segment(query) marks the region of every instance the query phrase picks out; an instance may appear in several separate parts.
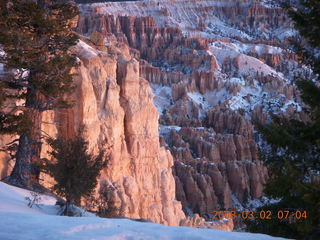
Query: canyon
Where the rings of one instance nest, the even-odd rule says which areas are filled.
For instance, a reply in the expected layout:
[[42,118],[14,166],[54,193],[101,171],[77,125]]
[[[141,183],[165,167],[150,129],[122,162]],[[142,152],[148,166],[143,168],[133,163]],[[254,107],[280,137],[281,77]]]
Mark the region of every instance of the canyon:
[[[283,10],[264,1],[242,0],[231,1],[227,0],[212,1],[206,0],[176,0],[147,1],[82,4],[76,29],[82,40],[71,50],[78,55],[80,67],[74,70],[77,88],[69,99],[76,103],[72,108],[61,111],[47,111],[43,116],[42,131],[51,136],[61,134],[71,138],[81,124],[86,126],[86,135],[91,151],[95,153],[105,149],[110,155],[110,162],[99,178],[99,189],[107,189],[123,217],[140,218],[168,225],[179,225],[209,227],[203,221],[210,218],[210,212],[222,209],[244,209],[251,201],[263,198],[263,186],[268,178],[268,171],[259,158],[259,150],[264,144],[253,123],[258,122],[262,124],[268,122],[271,114],[287,115],[304,120],[303,105],[293,81],[297,75],[307,76],[312,74],[309,69],[299,63],[299,59],[288,47],[288,38],[295,34]],[[0,154],[0,178],[9,174],[13,164],[5,153]],[[45,185],[50,185],[51,179],[44,175],[40,177]],[[229,223],[215,228],[232,230],[233,224]],[[9,142],[14,138],[7,136],[0,138],[1,144]],[[48,146],[44,144],[42,148],[42,156],[47,157]]]

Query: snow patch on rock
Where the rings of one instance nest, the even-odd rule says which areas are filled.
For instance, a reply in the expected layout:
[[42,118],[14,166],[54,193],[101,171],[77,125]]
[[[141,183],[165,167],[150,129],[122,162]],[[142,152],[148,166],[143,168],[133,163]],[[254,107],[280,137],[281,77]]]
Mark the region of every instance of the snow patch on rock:
[[163,114],[166,109],[168,109],[169,106],[173,104],[172,93],[172,88],[167,86],[161,86],[157,84],[151,84],[152,89],[154,94],[154,98],[153,101],[157,109],[160,114]]

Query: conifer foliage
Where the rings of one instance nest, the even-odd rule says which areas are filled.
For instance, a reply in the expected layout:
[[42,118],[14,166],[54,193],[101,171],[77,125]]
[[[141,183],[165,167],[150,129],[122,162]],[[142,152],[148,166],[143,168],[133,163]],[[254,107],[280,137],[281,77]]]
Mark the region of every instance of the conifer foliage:
[[100,174],[100,171],[106,166],[107,160],[103,151],[101,151],[96,157],[92,154],[88,153],[88,142],[84,140],[83,131],[80,129],[77,135],[74,139],[66,139],[62,137],[59,137],[55,139],[51,138],[47,140],[52,149],[49,153],[56,161],[47,161],[43,168],[55,179],[56,183],[53,187],[53,190],[66,199],[66,203],[63,215],[71,216],[73,214],[70,206],[81,200],[81,197],[90,197],[92,194],[97,184],[97,179]]
[[[320,0],[301,0],[299,1],[284,1],[283,7],[287,10],[290,17],[293,21],[301,37],[293,39],[293,45],[300,57],[302,62],[308,65],[313,71],[315,75],[314,79],[295,79],[301,93],[302,98],[307,105],[305,111],[309,115],[310,121],[302,121],[291,119],[278,117],[274,117],[272,123],[265,126],[259,126],[260,130],[264,136],[265,140],[270,144],[271,149],[262,153],[268,166],[271,177],[265,188],[265,193],[270,197],[279,199],[278,203],[272,204],[264,207],[264,210],[272,210],[274,214],[273,220],[264,220],[248,221],[248,230],[297,239],[320,239],[320,86]],[[280,219],[277,216],[277,212],[284,211],[290,211],[288,218]],[[296,211],[306,211],[306,217],[298,219],[295,215]]]
[[78,14],[77,6],[64,1],[26,0],[0,0],[0,49],[2,49],[0,63],[4,64],[4,72],[0,76],[0,134],[19,134],[18,146],[15,156],[16,162],[11,175],[4,180],[8,183],[31,189],[36,185],[40,173],[35,164],[39,161],[41,148],[41,121],[43,112],[49,110],[68,107],[70,104],[62,100],[61,96],[73,90],[71,69],[77,65],[76,57],[69,52],[69,48],[77,43],[78,37],[72,30],[72,21]]

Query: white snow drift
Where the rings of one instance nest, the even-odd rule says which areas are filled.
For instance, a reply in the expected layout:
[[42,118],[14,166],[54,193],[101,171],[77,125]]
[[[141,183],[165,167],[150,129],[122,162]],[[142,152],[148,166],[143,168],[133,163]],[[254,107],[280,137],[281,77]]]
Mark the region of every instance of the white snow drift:
[[268,240],[282,239],[260,234],[229,232],[217,230],[190,228],[186,227],[170,227],[158,224],[137,222],[127,219],[108,219],[96,217],[71,217],[55,216],[59,209],[58,207],[54,205],[56,201],[54,197],[42,195],[38,205],[31,208],[27,207],[28,202],[24,197],[30,197],[30,192],[26,190],[10,186],[4,183],[0,182],[0,240],[90,240],[163,240],[186,240],[190,239],[199,240]]

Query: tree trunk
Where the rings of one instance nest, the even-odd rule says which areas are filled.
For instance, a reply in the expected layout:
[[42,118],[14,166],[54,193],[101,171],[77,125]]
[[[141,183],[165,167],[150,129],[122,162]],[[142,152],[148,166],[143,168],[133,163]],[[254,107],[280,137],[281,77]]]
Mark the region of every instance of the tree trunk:
[[20,187],[32,190],[39,186],[39,177],[40,173],[39,169],[36,164],[39,163],[41,150],[41,125],[42,113],[37,107],[41,101],[42,97],[38,94],[36,94],[31,97],[27,98],[26,105],[27,109],[26,114],[30,122],[30,126],[26,132],[20,135],[18,149],[17,149],[15,166],[12,171],[10,176],[4,179],[4,181],[10,184]]
[[73,205],[72,201],[71,201],[68,199],[66,199],[66,202],[64,211],[62,213],[63,216],[74,216],[74,212],[72,208],[71,208]]
[[32,139],[28,136],[25,134],[20,136],[18,149],[16,155],[16,160],[15,165],[12,171],[10,176],[4,179],[5,182],[16,186],[24,188],[31,189],[33,188],[32,177],[32,170],[33,166],[32,161],[32,150],[31,145]]

